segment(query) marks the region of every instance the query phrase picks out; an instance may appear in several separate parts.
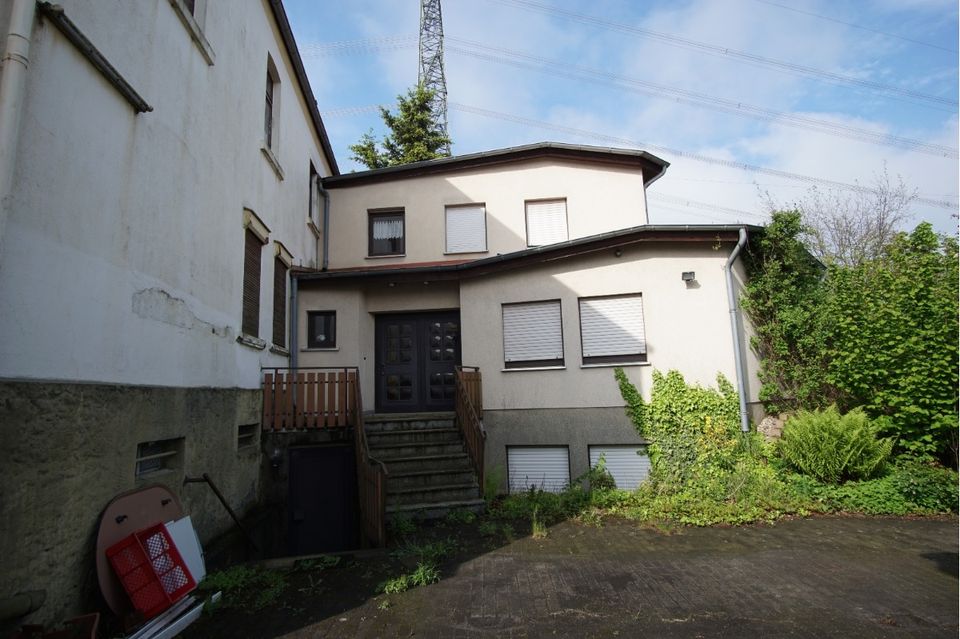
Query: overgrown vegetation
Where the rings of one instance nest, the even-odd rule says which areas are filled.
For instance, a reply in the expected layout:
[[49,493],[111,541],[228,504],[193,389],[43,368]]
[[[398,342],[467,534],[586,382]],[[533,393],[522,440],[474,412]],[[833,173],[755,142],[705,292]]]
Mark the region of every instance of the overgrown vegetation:
[[257,611],[277,603],[287,586],[287,580],[282,572],[244,565],[236,565],[225,570],[209,573],[199,585],[199,590],[209,595],[220,591],[224,594],[215,608],[230,608]]
[[880,425],[882,435],[895,438],[897,451],[956,465],[958,392],[958,247],[956,238],[937,236],[927,222],[919,225],[911,234],[900,233],[850,263],[838,260],[825,267],[810,256],[802,242],[807,230],[798,211],[774,212],[771,223],[753,244],[746,259],[749,275],[743,306],[755,329],[754,347],[761,359],[761,398],[772,412],[819,409],[835,403],[843,414],[859,406]]
[[825,483],[837,484],[849,480],[869,479],[881,472],[892,450],[893,439],[878,437],[878,426],[859,408],[841,416],[835,405],[823,411],[801,411],[787,420],[777,449],[788,464],[802,473]]

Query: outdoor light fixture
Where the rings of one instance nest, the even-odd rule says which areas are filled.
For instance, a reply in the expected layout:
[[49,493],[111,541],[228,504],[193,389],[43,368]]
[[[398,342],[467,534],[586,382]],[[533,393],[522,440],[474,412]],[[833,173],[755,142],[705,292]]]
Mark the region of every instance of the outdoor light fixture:
[[272,467],[274,471],[278,471],[280,467],[282,460],[282,453],[279,447],[275,447],[272,452],[270,458],[270,462]]
[[619,258],[620,257],[621,257],[623,253],[622,249],[618,248],[617,248],[614,253],[615,257]]
[[692,270],[687,272],[682,272],[682,281],[689,283],[696,281],[696,274]]

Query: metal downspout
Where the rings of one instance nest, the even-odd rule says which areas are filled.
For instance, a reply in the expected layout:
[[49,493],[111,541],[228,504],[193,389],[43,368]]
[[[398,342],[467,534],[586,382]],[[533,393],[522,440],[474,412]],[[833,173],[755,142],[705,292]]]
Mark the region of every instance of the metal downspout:
[[330,197],[328,192],[322,185],[318,185],[319,190],[321,195],[324,199],[323,222],[323,254],[321,271],[327,271],[329,263],[329,224],[330,202]]
[[298,279],[295,274],[291,274],[291,291],[289,324],[290,340],[289,358],[290,368],[297,369],[298,351]]
[[747,231],[742,226],[739,231],[739,239],[726,264],[725,271],[732,336],[739,401],[741,429],[744,433],[749,432],[749,421],[747,413],[745,391],[745,373],[739,338],[740,330],[740,325],[733,280],[733,266],[747,240]]
[[0,78],[0,252],[3,248],[5,229],[11,204],[10,199],[15,169],[23,99],[25,94],[29,57],[30,42],[35,15],[36,4],[35,0],[14,0],[10,12],[10,21],[5,40]]

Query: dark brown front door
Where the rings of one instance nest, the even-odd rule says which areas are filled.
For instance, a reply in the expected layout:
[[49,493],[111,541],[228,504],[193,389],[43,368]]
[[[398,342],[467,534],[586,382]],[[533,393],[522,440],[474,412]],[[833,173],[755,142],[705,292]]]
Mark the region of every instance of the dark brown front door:
[[461,360],[459,311],[395,315],[378,315],[376,319],[376,412],[416,412],[453,410],[455,389],[454,370]]

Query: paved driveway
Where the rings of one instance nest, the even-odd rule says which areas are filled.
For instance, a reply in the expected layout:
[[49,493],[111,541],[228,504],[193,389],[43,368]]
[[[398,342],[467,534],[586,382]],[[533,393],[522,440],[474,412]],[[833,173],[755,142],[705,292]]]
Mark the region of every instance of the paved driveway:
[[567,522],[551,528],[546,540],[523,539],[460,564],[438,584],[392,596],[389,610],[378,610],[375,600],[304,627],[278,634],[290,637],[793,637],[958,637],[957,519],[921,520],[830,517],[739,528],[684,529],[671,535],[640,529],[627,522],[609,523],[598,529]]

